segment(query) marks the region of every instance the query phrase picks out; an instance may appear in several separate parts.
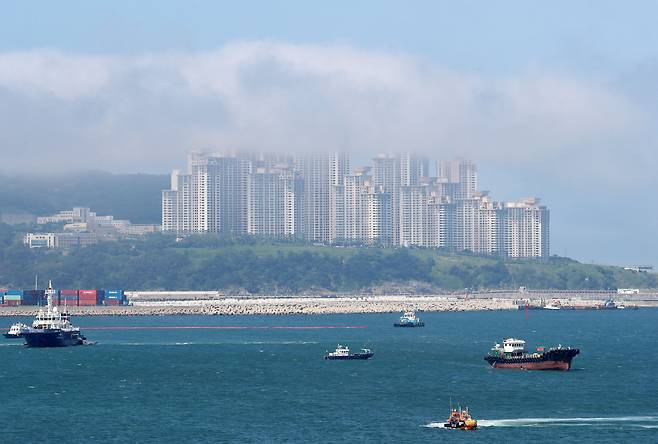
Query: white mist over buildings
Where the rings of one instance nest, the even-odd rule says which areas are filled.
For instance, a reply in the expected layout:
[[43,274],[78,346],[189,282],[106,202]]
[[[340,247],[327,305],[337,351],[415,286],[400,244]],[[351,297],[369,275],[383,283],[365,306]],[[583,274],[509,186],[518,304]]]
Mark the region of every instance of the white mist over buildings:
[[352,244],[439,248],[456,252],[465,251],[516,258],[545,258],[549,256],[549,210],[533,197],[514,202],[498,202],[491,199],[486,191],[478,191],[476,164],[462,159],[436,162],[436,177],[430,177],[428,158],[407,153],[375,156],[372,166],[351,171],[349,155],[342,153],[296,155],[239,153],[212,155],[193,153],[188,156],[188,169],[185,174],[176,169],[171,175],[171,189],[162,191],[162,228],[165,232],[188,233],[216,233],[232,236],[254,235],[277,238],[289,238],[330,245]]

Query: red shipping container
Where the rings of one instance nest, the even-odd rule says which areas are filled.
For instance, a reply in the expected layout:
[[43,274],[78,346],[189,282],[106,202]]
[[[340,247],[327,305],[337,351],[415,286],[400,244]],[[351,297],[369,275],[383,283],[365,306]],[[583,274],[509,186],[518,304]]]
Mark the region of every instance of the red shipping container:
[[77,296],[78,294],[78,290],[70,290],[62,289],[64,290],[60,290],[60,295],[70,295]]
[[97,290],[79,290],[79,293],[80,297],[85,296],[91,296],[96,297],[97,295]]
[[78,304],[80,306],[94,306],[96,305],[96,301],[95,298],[92,302],[92,300],[80,300]]
[[21,305],[21,301],[19,300],[5,300],[4,305],[7,306],[19,306]]
[[106,305],[113,306],[117,306],[121,305],[121,301],[118,299],[106,299],[105,301]]

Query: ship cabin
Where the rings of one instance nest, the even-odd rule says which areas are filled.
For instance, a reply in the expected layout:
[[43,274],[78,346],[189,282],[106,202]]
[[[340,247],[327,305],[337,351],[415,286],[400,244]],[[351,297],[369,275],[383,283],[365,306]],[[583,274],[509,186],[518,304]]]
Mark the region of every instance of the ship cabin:
[[68,319],[68,316],[64,316],[58,311],[56,307],[49,308],[46,311],[40,310],[34,320],[32,327],[36,329],[50,329],[65,328],[71,325]]
[[503,343],[503,352],[507,355],[513,357],[518,356],[522,356],[525,351],[525,341],[523,340],[511,338],[506,338]]
[[338,344],[335,351],[328,354],[331,356],[336,356],[340,357],[345,356],[349,356],[349,347]]

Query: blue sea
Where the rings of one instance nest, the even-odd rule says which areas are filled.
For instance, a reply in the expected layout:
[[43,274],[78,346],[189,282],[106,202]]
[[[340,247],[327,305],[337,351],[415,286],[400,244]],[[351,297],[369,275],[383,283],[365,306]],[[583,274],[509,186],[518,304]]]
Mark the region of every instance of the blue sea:
[[[73,319],[97,345],[59,349],[26,349],[15,340],[0,341],[0,364],[2,420],[0,443],[58,442],[63,443],[348,442],[658,442],[658,309],[602,312],[530,312],[527,320],[525,312],[420,313],[427,327],[415,329],[394,329],[395,314],[367,315],[206,317],[198,316],[152,317],[93,317]],[[530,347],[562,344],[581,348],[570,372],[551,372],[491,369],[482,358],[496,341],[507,335],[525,339]],[[441,428],[451,404],[468,406],[480,425],[477,431],[454,431]],[[371,348],[376,354],[370,361],[325,361],[322,356],[338,344]],[[5,326],[28,318],[0,319]]]

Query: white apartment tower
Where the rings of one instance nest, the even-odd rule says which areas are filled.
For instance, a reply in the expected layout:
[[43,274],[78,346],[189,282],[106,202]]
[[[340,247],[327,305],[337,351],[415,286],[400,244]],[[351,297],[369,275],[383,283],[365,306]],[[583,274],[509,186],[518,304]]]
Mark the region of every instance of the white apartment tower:
[[546,207],[539,204],[539,198],[527,198],[517,202],[510,202],[505,204],[504,215],[505,253],[507,257],[516,258],[546,258],[550,255],[549,240],[549,211]]
[[343,211],[342,234],[345,239],[356,240],[371,244],[376,243],[387,243],[390,238],[390,221],[389,217],[390,194],[382,192],[381,188],[374,185],[372,177],[368,175],[369,167],[356,171],[354,175],[345,177],[343,191]]
[[401,186],[399,192],[399,245],[407,247],[412,245],[419,246],[425,246],[424,226],[426,222],[428,207],[428,196],[427,187],[423,186]]
[[163,231],[189,232],[212,232],[233,235],[241,235],[247,232],[247,181],[251,166],[248,160],[235,156],[209,156],[202,153],[191,153],[188,157],[188,174],[184,175],[177,171],[172,172],[171,190],[163,190],[162,197],[163,220],[162,225]]
[[331,154],[311,154],[295,158],[295,165],[301,175],[303,194],[302,202],[301,233],[302,238],[314,242],[331,243],[335,241],[338,236],[337,229],[340,225],[341,213],[340,198],[345,176],[349,174],[349,157],[341,152]]
[[486,194],[477,195],[471,199],[459,199],[455,201],[455,209],[453,246],[456,251],[470,251],[476,253],[497,254],[501,251],[503,230],[502,225],[502,204],[491,200]]
[[441,196],[437,193],[433,193],[428,199],[426,212],[423,222],[423,246],[434,248],[438,248],[453,249],[455,206],[448,197]]
[[191,226],[191,176],[188,174],[183,174],[178,170],[174,170],[171,175],[171,183],[170,190],[163,190],[162,195],[162,231],[187,232],[192,231]]
[[390,204],[387,209],[388,213],[384,219],[390,222],[390,226],[385,228],[387,236],[381,240],[392,245],[399,245],[399,208],[400,170],[400,163],[397,156],[387,155],[378,155],[373,160],[373,173],[372,177],[374,186],[377,187],[390,196]]
[[247,193],[248,221],[247,233],[253,235],[277,237],[291,237],[295,235],[295,206],[294,179],[292,171],[286,170],[278,170],[263,168],[259,168],[249,176]]
[[475,197],[477,190],[477,170],[476,166],[472,161],[461,159],[457,159],[450,161],[437,161],[437,178],[439,183],[450,184],[454,185],[451,187],[446,186],[446,190],[450,190],[455,195],[450,196],[456,199],[469,199]]

